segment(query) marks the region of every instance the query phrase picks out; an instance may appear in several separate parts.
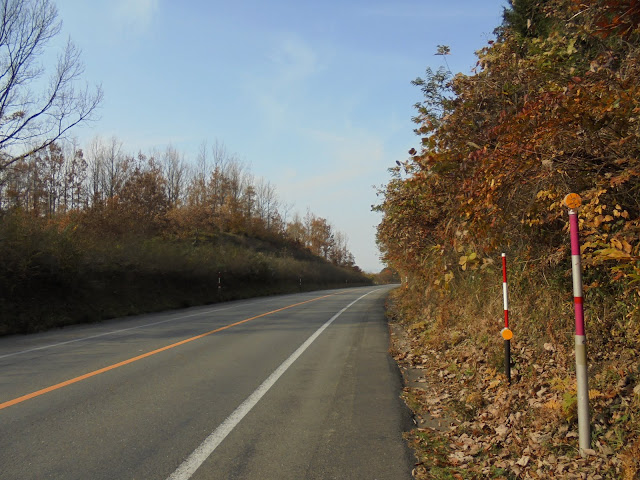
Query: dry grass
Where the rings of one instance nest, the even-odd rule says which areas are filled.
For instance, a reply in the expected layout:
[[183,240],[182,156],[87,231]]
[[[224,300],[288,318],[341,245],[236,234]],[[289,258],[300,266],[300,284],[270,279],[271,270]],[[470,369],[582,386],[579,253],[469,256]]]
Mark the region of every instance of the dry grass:
[[[534,277],[530,271],[516,271],[511,280],[511,326],[515,335],[512,341],[512,385],[508,386],[503,370],[503,341],[499,334],[503,323],[501,280],[499,276],[478,272],[453,280],[448,293],[425,292],[424,285],[396,290],[391,296],[390,309],[392,320],[401,322],[408,336],[410,348],[395,357],[407,371],[418,368],[425,381],[420,386],[408,385],[406,396],[411,399],[410,406],[421,415],[449,415],[458,421],[447,431],[417,429],[408,436],[418,458],[415,476],[419,479],[457,478],[637,478],[640,467],[640,376],[638,357],[638,319],[614,299],[598,292],[587,292],[587,324],[593,449],[582,459],[578,453],[575,375],[573,340],[572,298],[565,293],[564,272],[553,281]],[[432,445],[447,446],[433,451]]]
[[[43,219],[16,216],[0,219],[0,334],[27,333],[76,323],[93,322],[115,317],[265,295],[369,283],[369,279],[352,269],[340,268],[292,245],[227,234],[205,237],[196,242],[189,239],[175,239],[160,237],[146,238],[135,236],[103,237],[48,223]],[[222,288],[217,288],[220,274]]]

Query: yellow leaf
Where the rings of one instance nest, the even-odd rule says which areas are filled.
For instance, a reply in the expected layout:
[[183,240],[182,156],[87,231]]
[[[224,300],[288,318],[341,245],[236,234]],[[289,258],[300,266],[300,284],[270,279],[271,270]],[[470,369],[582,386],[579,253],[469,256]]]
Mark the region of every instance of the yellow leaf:
[[590,389],[588,393],[589,399],[594,399],[603,396],[603,394],[599,391],[594,389]]
[[548,409],[552,410],[559,411],[562,409],[562,405],[557,399],[553,399],[546,402],[544,406]]
[[632,259],[631,255],[621,250],[614,248],[608,248],[606,249],[602,249],[595,252],[596,255],[600,257],[605,257],[605,259],[613,259],[628,260]]

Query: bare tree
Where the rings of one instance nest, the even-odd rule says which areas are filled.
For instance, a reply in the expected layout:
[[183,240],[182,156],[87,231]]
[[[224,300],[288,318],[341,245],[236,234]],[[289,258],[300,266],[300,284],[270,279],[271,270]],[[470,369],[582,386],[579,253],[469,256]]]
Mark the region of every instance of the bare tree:
[[102,147],[101,156],[101,160],[104,176],[102,180],[102,191],[106,194],[107,198],[112,199],[118,193],[124,182],[127,168],[128,160],[122,152],[122,143],[114,136]]
[[192,165],[187,172],[188,177],[187,186],[187,203],[192,206],[201,206],[206,203],[207,193],[207,181],[209,174],[208,149],[206,142],[202,142],[197,153],[195,166]]
[[83,71],[79,49],[69,40],[58,59],[55,70],[51,72],[48,84],[42,92],[35,92],[33,88],[43,84],[41,78],[45,73],[45,69],[38,61],[49,41],[59,33],[61,28],[56,7],[48,0],[0,0],[0,171],[17,161],[45,149],[62,137],[75,125],[91,119],[102,98],[102,90],[98,86],[93,92],[87,87],[77,89],[76,84]]
[[162,172],[166,180],[167,195],[170,206],[176,207],[183,198],[186,178],[186,174],[187,166],[183,156],[173,147],[169,145],[166,148],[161,157]]
[[65,156],[66,160],[64,185],[64,198],[65,210],[71,210],[78,209],[89,204],[89,200],[87,196],[87,186],[88,164],[84,157],[84,153],[75,141],[66,149]]
[[92,203],[98,203],[103,200],[108,199],[112,199],[118,193],[124,182],[128,167],[129,160],[122,152],[122,142],[114,136],[105,142],[101,137],[96,136],[89,145],[88,151],[89,173],[88,180],[89,184],[88,187],[90,194]]
[[282,218],[282,220],[286,229],[286,226],[289,222],[289,218],[294,208],[294,204],[290,203],[285,203],[280,206],[280,211]]
[[247,165],[242,162],[234,155],[229,152],[224,144],[216,140],[214,144],[211,148],[211,152],[213,161],[213,168],[209,182],[209,191],[214,214],[218,214],[221,210],[225,210],[226,215],[230,218],[234,218],[241,214],[241,199],[249,180]]
[[102,147],[102,139],[96,135],[89,144],[88,151],[88,172],[87,187],[91,203],[94,204],[99,203],[103,198],[103,194],[101,186],[104,176],[104,167],[101,153]]
[[340,266],[349,266],[350,258],[350,253],[348,249],[348,237],[343,233],[337,230],[334,235],[334,243],[330,253],[330,258],[333,263]]
[[210,169],[208,155],[208,146],[205,140],[200,144],[196,158],[196,166],[193,172],[194,176],[199,177],[204,183],[209,175]]
[[259,216],[266,226],[267,230],[271,230],[271,224],[277,212],[279,205],[276,189],[270,182],[262,178],[260,178],[256,186],[256,207]]

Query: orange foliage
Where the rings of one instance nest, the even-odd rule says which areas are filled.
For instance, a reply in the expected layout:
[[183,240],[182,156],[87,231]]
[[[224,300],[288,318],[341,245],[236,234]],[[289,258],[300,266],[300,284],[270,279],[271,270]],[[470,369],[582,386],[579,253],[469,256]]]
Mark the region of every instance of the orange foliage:
[[478,269],[489,256],[508,249],[521,257],[536,260],[540,267],[558,264],[552,254],[568,242],[566,209],[561,200],[569,191],[581,194],[584,205],[580,212],[586,266],[608,274],[610,282],[624,281],[625,288],[636,290],[640,281],[640,121],[640,9],[637,0],[590,2],[588,7],[574,0],[554,0],[539,3],[551,26],[549,34],[524,38],[505,28],[497,40],[479,52],[478,71],[470,76],[459,74],[449,81],[428,70],[429,79],[414,82],[424,88],[425,100],[418,107],[416,132],[421,136],[421,151],[411,151],[409,160],[391,169],[392,179],[380,193],[384,200],[377,208],[385,214],[378,228],[378,240],[388,263],[404,274],[441,278],[464,264],[460,259],[476,253]]

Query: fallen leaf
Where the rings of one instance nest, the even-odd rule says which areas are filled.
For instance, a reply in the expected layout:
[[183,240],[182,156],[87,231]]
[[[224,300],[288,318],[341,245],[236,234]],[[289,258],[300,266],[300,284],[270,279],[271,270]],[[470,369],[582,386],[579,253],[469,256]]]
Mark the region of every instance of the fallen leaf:
[[610,456],[614,454],[614,452],[612,448],[606,445],[604,445],[600,447],[601,452],[605,455],[608,456]]
[[509,428],[507,426],[503,425],[502,425],[495,428],[495,432],[501,437],[505,437],[508,433],[509,432]]

